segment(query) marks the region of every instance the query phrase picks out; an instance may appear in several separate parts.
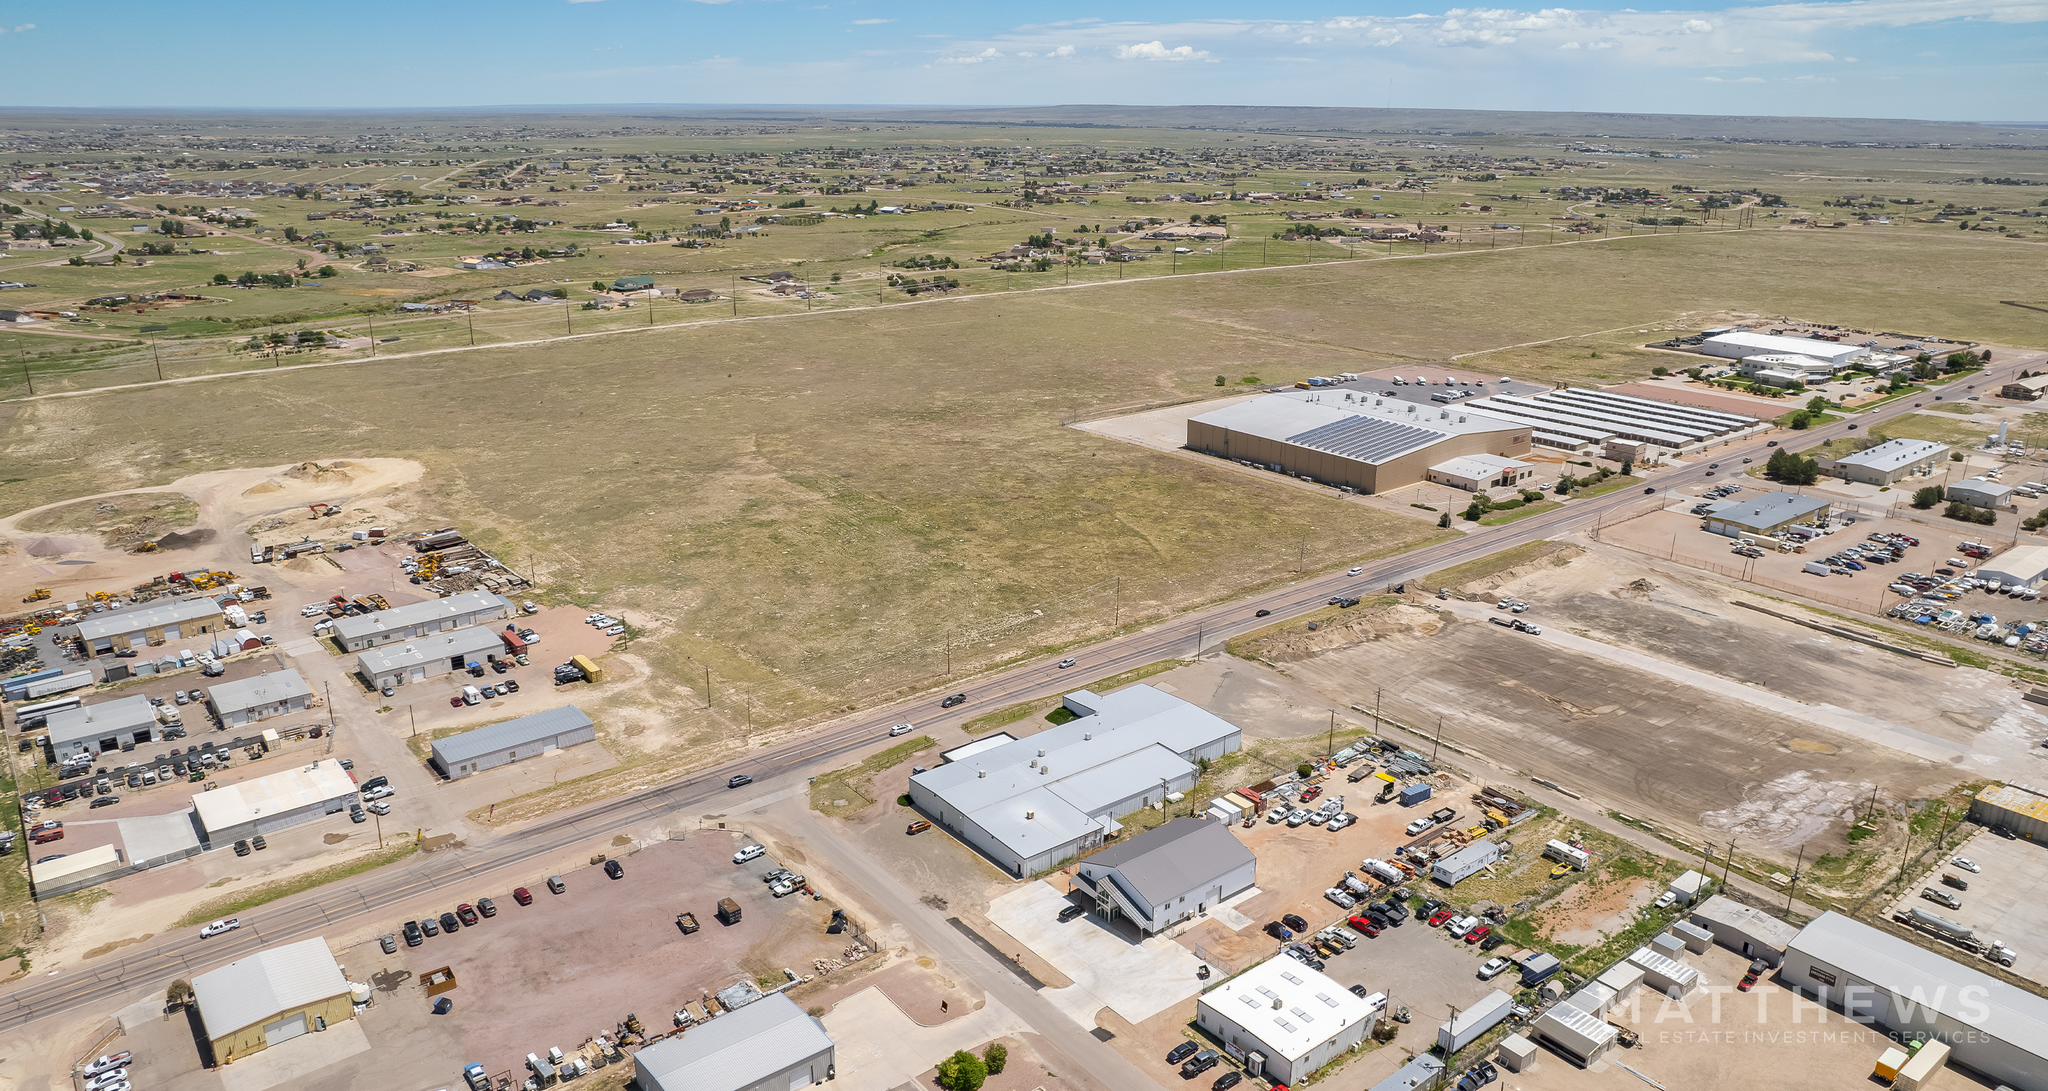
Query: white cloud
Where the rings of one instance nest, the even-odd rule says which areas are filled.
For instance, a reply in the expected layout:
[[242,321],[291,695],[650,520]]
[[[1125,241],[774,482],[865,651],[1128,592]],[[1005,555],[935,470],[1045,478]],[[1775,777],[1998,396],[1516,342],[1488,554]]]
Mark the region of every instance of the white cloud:
[[1057,58],[1069,58],[1075,55],[1075,48],[1071,45],[1062,45],[1048,52],[1045,56]]
[[1679,32],[1685,34],[1695,34],[1710,33],[1714,28],[1712,23],[1699,19],[1690,19],[1680,25]]
[[1210,58],[1210,52],[1183,45],[1167,49],[1159,39],[1151,42],[1118,47],[1116,55],[1121,60],[1150,60],[1171,61],[1206,60]]
[[[19,24],[12,28],[12,33],[24,33],[36,29],[37,25],[32,23]],[[6,28],[0,28],[0,33],[6,32]]]
[[959,64],[977,64],[1000,59],[1004,57],[1003,53],[990,46],[979,53],[961,56],[941,58],[940,63]]
[[878,18],[866,18],[862,19],[853,20],[851,25],[861,26],[878,25],[886,24],[896,22],[892,19]]

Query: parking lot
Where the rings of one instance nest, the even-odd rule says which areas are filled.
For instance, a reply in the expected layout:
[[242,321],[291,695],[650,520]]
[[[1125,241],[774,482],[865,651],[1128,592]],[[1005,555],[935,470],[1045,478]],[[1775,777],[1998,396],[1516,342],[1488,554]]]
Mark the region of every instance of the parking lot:
[[[1964,830],[1978,830],[1973,837],[1944,854],[1937,866],[1916,875],[1888,912],[1922,909],[1975,929],[1975,939],[2002,942],[2017,954],[2010,972],[2048,985],[2048,936],[2043,935],[2043,925],[2048,923],[2048,847],[2022,839],[2005,840],[1971,824]],[[1984,967],[1983,957],[1935,941],[1931,944],[1958,961]],[[1922,889],[1932,889],[1953,896],[1962,904],[1953,909],[1922,897]],[[1967,890],[1954,888],[1940,881],[1945,873],[1967,883]],[[1956,856],[1972,861],[1982,870],[1974,873],[1953,863]]]

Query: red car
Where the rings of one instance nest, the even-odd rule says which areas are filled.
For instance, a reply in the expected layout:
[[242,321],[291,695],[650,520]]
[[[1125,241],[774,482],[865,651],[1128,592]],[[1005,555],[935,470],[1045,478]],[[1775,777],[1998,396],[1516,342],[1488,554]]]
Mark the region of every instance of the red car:
[[1450,908],[1440,908],[1430,916],[1427,923],[1432,927],[1441,927],[1455,915]]
[[475,926],[480,918],[474,907],[466,902],[456,907],[456,913],[464,926]]
[[513,890],[513,896],[515,900],[519,905],[523,906],[532,905],[533,897],[527,888],[521,887]]
[[1490,926],[1484,925],[1479,925],[1468,932],[1463,940],[1468,944],[1477,944],[1491,932]]
[[451,707],[459,708],[464,706],[464,701],[460,695],[451,696],[450,701]]
[[1748,973],[1741,980],[1738,986],[1739,991],[1747,992],[1751,990],[1759,980],[1758,975],[1754,973]]
[[1376,938],[1380,933],[1381,929],[1369,919],[1361,916],[1351,916],[1348,922],[1353,928],[1371,938]]
[[1301,802],[1305,803],[1313,800],[1321,794],[1322,790],[1320,786],[1311,786],[1299,797]]

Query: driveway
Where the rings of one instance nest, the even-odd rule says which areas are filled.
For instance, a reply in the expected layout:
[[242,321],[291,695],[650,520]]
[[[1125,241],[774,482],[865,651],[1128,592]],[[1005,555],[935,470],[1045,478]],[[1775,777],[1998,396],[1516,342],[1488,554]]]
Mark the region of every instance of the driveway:
[[962,1048],[976,1054],[993,1039],[1030,1030],[1023,1020],[991,997],[979,1011],[933,1027],[916,1023],[880,989],[870,987],[840,1001],[822,1020],[836,1045],[836,1091],[885,1091],[911,1082],[941,1059]]
[[1046,989],[1042,995],[1085,1028],[1094,1029],[1098,1010],[1106,1006],[1135,1025],[1197,994],[1201,984],[1195,973],[1201,964],[1194,954],[1170,938],[1159,936],[1135,944],[1104,926],[1091,914],[1060,924],[1056,915],[1072,903],[1051,885],[1035,881],[992,902],[987,912],[991,920],[1075,982],[1065,989]]

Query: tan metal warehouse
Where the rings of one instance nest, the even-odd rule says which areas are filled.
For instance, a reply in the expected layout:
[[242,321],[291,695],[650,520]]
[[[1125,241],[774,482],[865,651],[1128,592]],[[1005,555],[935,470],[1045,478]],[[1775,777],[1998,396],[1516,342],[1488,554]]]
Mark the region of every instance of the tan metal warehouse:
[[222,609],[212,598],[195,597],[89,617],[77,622],[77,632],[88,656],[109,656],[123,649],[153,646],[217,631],[227,627]]
[[1365,394],[1350,403],[1314,401],[1288,394],[1273,394],[1188,419],[1187,448],[1363,493],[1377,493],[1426,481],[1431,467],[1462,456],[1487,455],[1513,460],[1530,454],[1531,426],[1458,406],[1441,407]]
[[351,988],[323,938],[315,938],[266,950],[192,978],[195,1000],[217,1063],[226,1064],[317,1029],[354,1017]]

